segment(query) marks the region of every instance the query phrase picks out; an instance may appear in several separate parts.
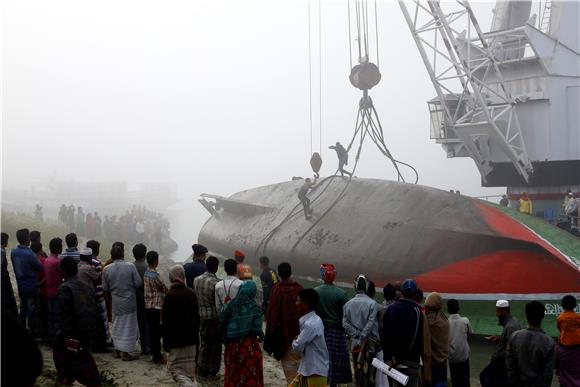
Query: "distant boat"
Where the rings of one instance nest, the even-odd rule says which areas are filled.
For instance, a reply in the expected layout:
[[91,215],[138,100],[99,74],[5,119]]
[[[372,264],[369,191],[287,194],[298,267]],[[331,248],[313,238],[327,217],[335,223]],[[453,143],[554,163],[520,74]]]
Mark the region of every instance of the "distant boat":
[[[478,333],[494,333],[498,330],[495,318],[494,301],[500,298],[512,299],[514,312],[523,315],[524,300],[537,299],[544,301],[551,312],[546,321],[547,330],[555,334],[549,321],[555,317],[561,297],[566,293],[580,294],[580,240],[544,221],[475,199],[424,186],[381,180],[332,176],[323,180],[309,195],[312,202],[313,218],[307,221],[297,197],[302,181],[290,181],[242,191],[227,198],[203,193],[201,201],[212,215],[200,231],[199,242],[210,247],[213,253],[230,258],[235,248],[245,250],[249,263],[257,267],[259,255],[267,255],[275,265],[283,261],[291,262],[295,276],[304,279],[318,279],[320,263],[331,262],[337,266],[337,281],[349,285],[358,273],[363,273],[376,283],[378,289],[387,283],[414,277],[425,292],[438,291],[446,297],[462,299],[462,313],[472,316]],[[530,222],[541,222],[545,232],[540,234],[513,217],[528,217]]]

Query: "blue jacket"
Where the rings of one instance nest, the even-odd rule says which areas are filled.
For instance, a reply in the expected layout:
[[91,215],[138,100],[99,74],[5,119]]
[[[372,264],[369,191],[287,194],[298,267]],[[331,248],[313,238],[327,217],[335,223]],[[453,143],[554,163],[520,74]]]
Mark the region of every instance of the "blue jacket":
[[43,270],[43,266],[35,253],[27,246],[19,246],[11,250],[11,258],[17,282],[19,292],[24,293],[32,292],[37,290],[37,273]]

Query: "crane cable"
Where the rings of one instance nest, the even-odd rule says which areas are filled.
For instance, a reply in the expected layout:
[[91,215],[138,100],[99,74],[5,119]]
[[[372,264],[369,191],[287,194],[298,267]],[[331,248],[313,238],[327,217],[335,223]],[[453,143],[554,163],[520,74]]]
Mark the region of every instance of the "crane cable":
[[311,13],[310,0],[307,2],[308,10],[308,53],[309,75],[309,112],[310,134],[310,155],[314,154],[313,153],[313,120],[312,115],[313,117],[312,98],[312,66],[311,43]]
[[[399,165],[405,166],[412,170],[415,175],[415,185],[419,178],[418,171],[412,166],[393,157],[385,142],[383,129],[377,112],[370,98],[366,91],[361,102],[368,98],[367,107],[359,106],[359,112],[357,116],[357,122],[356,130],[369,130],[369,136],[382,154],[390,160],[397,173],[397,181],[406,182],[401,172]],[[370,61],[369,46],[369,25],[368,0],[353,0],[355,5],[356,27],[356,37],[359,55],[359,64],[363,61]],[[376,0],[374,1],[375,25],[375,36],[377,67],[378,69],[380,63],[379,56],[378,8]],[[349,51],[351,71],[353,69],[352,56],[352,34],[350,0],[347,3],[349,38]],[[352,145],[352,140],[347,149],[348,153]],[[359,119],[361,124],[359,128]]]

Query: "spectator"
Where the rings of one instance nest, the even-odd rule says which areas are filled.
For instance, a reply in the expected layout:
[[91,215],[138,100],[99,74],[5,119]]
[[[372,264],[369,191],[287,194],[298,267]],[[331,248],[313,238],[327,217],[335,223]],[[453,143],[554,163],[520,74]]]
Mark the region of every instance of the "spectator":
[[61,257],[62,258],[68,256],[72,256],[76,261],[78,263],[80,259],[80,256],[78,250],[78,239],[76,234],[74,233],[70,233],[65,236],[65,239],[67,247]]
[[317,291],[312,289],[302,289],[299,293],[296,302],[296,306],[301,316],[299,320],[300,332],[298,336],[292,343],[292,349],[301,353],[301,359],[298,374],[294,380],[290,383],[289,387],[314,386],[326,386],[328,381],[327,377],[329,369],[329,355],[324,337],[324,325],[322,320],[315,312],[318,306],[319,300],[319,295]]
[[431,382],[434,386],[441,387],[447,386],[447,362],[449,350],[449,322],[447,318],[442,312],[442,298],[438,292],[431,292],[427,298],[425,303],[427,322],[429,326],[431,347]]
[[205,261],[208,250],[205,246],[198,244],[192,245],[193,255],[193,262],[186,263],[184,266],[186,277],[187,286],[191,288],[193,287],[193,282],[195,278],[205,273],[207,269]]
[[470,350],[468,342],[469,337],[473,332],[468,318],[459,315],[459,301],[450,298],[447,302],[447,308],[449,315],[449,365],[452,387],[470,387],[470,377],[469,356]]
[[225,305],[220,317],[220,324],[225,344],[224,359],[225,376],[224,381],[224,387],[263,386],[263,360],[260,342],[263,338],[262,325],[262,311],[255,299],[257,291],[255,281],[248,280],[243,282],[236,297]]
[[199,317],[197,301],[194,292],[186,286],[183,266],[177,265],[170,268],[169,277],[171,284],[170,288],[164,299],[162,310],[164,346],[169,353],[167,361],[168,370],[179,386],[196,386],[195,375],[195,368],[196,346],[199,342]]
[[43,267],[36,254],[29,248],[30,242],[29,234],[29,229],[19,229],[16,234],[19,245],[11,251],[11,259],[17,282],[20,301],[20,310],[19,317],[23,326],[27,328],[34,335],[33,331],[36,326],[37,300],[38,294],[37,273],[43,271]]
[[275,353],[276,360],[281,360],[281,364],[286,378],[287,383],[291,383],[297,375],[301,357],[299,353],[291,350],[292,341],[299,333],[299,312],[295,304],[298,296],[298,292],[304,287],[291,279],[292,271],[291,264],[284,262],[278,265],[278,273],[281,279],[279,283],[275,285],[271,291],[266,322],[266,332],[270,331],[269,336],[275,338],[276,344],[268,345],[270,353]]
[[316,314],[321,317],[324,327],[324,336],[326,345],[329,355],[329,362],[327,383],[331,386],[348,383],[352,383],[352,375],[347,344],[346,337],[342,323],[343,315],[343,307],[347,303],[348,299],[344,290],[334,285],[334,281],[336,277],[336,271],[334,265],[326,262],[319,267],[324,284],[315,288],[319,298]]
[[220,261],[214,256],[209,256],[206,263],[207,271],[193,280],[193,289],[198,301],[200,320],[200,341],[199,354],[197,360],[197,368],[198,376],[202,378],[215,378],[220,369],[222,346],[219,325],[218,312],[216,308],[215,297],[215,293],[216,285],[219,281],[216,275]]
[[215,303],[218,316],[220,315],[224,305],[237,296],[240,287],[242,283],[236,276],[237,263],[233,259],[229,259],[224,262],[224,269],[226,273],[226,278],[216,283],[215,288]]
[[503,326],[501,337],[493,336],[488,339],[496,343],[496,349],[492,356],[490,364],[480,373],[480,380],[482,387],[504,386],[508,384],[507,378],[506,361],[506,352],[508,340],[513,332],[521,329],[520,323],[510,312],[510,306],[508,300],[498,300],[496,303],[496,314],[499,324]]
[[508,342],[506,354],[506,365],[508,377],[508,382],[510,386],[521,386],[550,387],[554,370],[555,352],[554,348],[555,344],[552,338],[547,335],[541,328],[541,323],[545,314],[545,307],[539,301],[533,301],[526,304],[525,311],[527,320],[529,325],[527,329],[518,330],[511,335]]
[[[406,279],[401,286],[401,298],[389,307],[385,312],[383,321],[382,345],[385,362],[391,366],[409,376],[407,387],[418,387],[419,383],[420,367],[420,362],[423,355],[423,326],[425,323],[423,315],[419,307],[413,300],[414,296],[418,289],[415,280],[411,279]],[[392,387],[400,386],[401,385],[392,379]]]
[[279,282],[278,276],[274,270],[270,269],[269,265],[270,261],[267,256],[261,256],[259,259],[260,268],[261,272],[260,277],[262,287],[263,301],[262,307],[264,315],[267,315],[267,309],[271,290],[275,284]]
[[562,306],[564,310],[557,318],[557,326],[560,332],[560,342],[556,346],[556,366],[560,379],[560,386],[573,386],[580,385],[580,367],[578,367],[580,356],[580,314],[575,312],[577,304],[576,298],[571,295],[565,295],[562,300]]
[[[147,318],[145,312],[144,286],[142,285],[136,289],[137,314],[140,338],[139,338],[141,349],[141,354],[147,356],[151,355],[151,349],[149,345],[149,328]],[[135,260],[133,264],[135,265],[143,284],[144,280],[144,274],[148,267],[146,260],[146,254],[147,250],[146,246],[141,243],[134,245],[132,252]]]
[[237,263],[237,275],[239,279],[243,281],[246,280],[252,280],[253,278],[252,267],[244,263],[245,257],[245,253],[240,250],[235,250],[234,255],[235,260]]
[[568,220],[572,226],[574,226],[578,224],[578,211],[579,207],[580,195],[576,195],[572,194],[566,205],[565,210],[565,214],[568,218]]
[[60,307],[57,296],[58,296],[58,290],[63,280],[63,275],[60,268],[60,261],[59,256],[62,252],[63,246],[61,238],[53,238],[49,243],[50,254],[47,258],[44,265],[44,271],[46,283],[47,307],[47,321],[48,339],[51,346],[60,325]]
[[355,280],[355,289],[357,293],[354,297],[345,304],[343,308],[343,318],[342,323],[346,333],[350,340],[350,350],[352,354],[353,363],[353,367],[355,371],[355,384],[358,386],[367,386],[374,385],[375,371],[369,363],[380,350],[378,327],[378,323],[377,319],[379,310],[379,304],[367,294],[369,293],[370,282],[366,276],[361,274]]
[[502,195],[502,196],[499,203],[501,205],[499,206],[508,207],[509,203],[509,198],[508,200],[507,195]]
[[95,240],[90,240],[86,242],[86,247],[92,250],[92,254],[91,263],[100,274],[94,282],[95,286],[96,299],[99,315],[99,319],[104,328],[105,329],[98,329],[99,336],[96,340],[96,348],[102,347],[104,352],[108,352],[104,348],[109,347],[113,347],[112,341],[109,328],[109,323],[108,312],[102,282],[102,276],[103,266],[98,257],[100,253],[100,243]]
[[532,201],[527,192],[523,192],[519,200],[519,212],[528,214],[533,215],[533,206]]
[[41,353],[36,342],[19,322],[15,315],[2,307],[1,315],[2,359],[1,386],[14,386],[31,387],[36,386],[36,379],[42,373],[43,361]]
[[124,250],[118,243],[112,247],[111,254],[113,261],[110,265],[106,266],[103,273],[103,285],[104,291],[111,293],[112,299],[113,325],[112,323],[112,336],[115,347],[114,357],[121,358],[125,361],[137,360],[137,358],[130,354],[136,349],[136,343],[138,336],[138,332],[136,294],[137,289],[142,286],[142,282],[138,272],[134,265],[124,261]]
[[53,357],[57,373],[57,380],[66,385],[71,385],[75,380],[86,386],[101,386],[101,379],[95,361],[90,352],[91,342],[96,332],[97,312],[93,288],[77,278],[77,263],[74,258],[69,256],[62,259],[61,268],[66,280],[59,289],[58,298],[60,306],[62,327],[55,339],[53,350]]
[[30,234],[37,233],[38,239],[30,244],[30,248],[37,256],[43,267],[43,270],[37,272],[37,280],[38,294],[36,303],[37,307],[36,312],[36,321],[34,329],[35,336],[46,340],[47,336],[47,324],[46,317],[47,313],[46,296],[46,286],[44,272],[44,265],[46,258],[46,254],[44,253],[42,243],[39,241],[40,237],[40,232],[36,231],[32,231]]
[[7,246],[9,237],[7,233],[1,232],[1,271],[2,269],[1,286],[2,308],[5,312],[13,313],[15,317],[18,315],[18,311],[13,290],[9,272],[8,271],[8,264],[7,260],[6,251]]
[[150,347],[153,355],[152,360],[155,363],[161,363],[165,364],[166,362],[161,353],[161,312],[163,304],[163,299],[168,290],[166,286],[161,279],[159,274],[156,269],[159,263],[159,254],[155,251],[149,251],[146,256],[148,268],[144,275],[145,309],[149,330]]

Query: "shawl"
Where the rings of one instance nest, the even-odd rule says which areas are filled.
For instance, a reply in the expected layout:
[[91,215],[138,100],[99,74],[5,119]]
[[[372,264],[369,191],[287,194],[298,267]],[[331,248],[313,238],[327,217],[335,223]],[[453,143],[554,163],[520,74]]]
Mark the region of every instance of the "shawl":
[[223,339],[225,343],[248,337],[256,337],[263,338],[262,325],[262,310],[255,300],[257,289],[255,282],[251,280],[243,282],[236,297],[225,305],[220,316],[220,324]]

